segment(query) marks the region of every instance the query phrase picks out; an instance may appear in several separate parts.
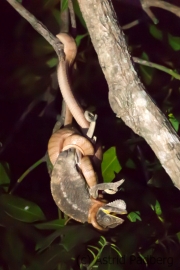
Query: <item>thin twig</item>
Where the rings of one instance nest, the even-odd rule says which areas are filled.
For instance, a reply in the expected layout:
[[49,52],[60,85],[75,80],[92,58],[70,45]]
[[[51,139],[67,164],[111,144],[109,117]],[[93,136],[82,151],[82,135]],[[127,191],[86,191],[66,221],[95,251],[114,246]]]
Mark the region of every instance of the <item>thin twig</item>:
[[142,65],[148,66],[154,68],[159,69],[157,70],[165,71],[163,72],[167,73],[176,79],[180,80],[180,75],[175,72],[171,69],[170,69],[158,64],[144,60],[143,60],[139,58],[133,57],[133,61]]
[[147,6],[146,1],[141,0],[141,4],[143,9],[151,19],[154,23],[155,24],[157,24],[159,22],[157,18],[156,18],[154,14],[150,9],[148,5]]
[[44,156],[36,162],[25,171],[20,177],[17,181],[15,185],[9,193],[10,194],[14,193],[14,192],[17,188],[19,185],[28,174],[41,164],[41,163],[46,162],[47,157],[45,156],[47,155]]
[[126,30],[131,28],[139,24],[140,22],[140,20],[136,20],[132,21],[132,22],[125,25],[121,27],[123,30]]

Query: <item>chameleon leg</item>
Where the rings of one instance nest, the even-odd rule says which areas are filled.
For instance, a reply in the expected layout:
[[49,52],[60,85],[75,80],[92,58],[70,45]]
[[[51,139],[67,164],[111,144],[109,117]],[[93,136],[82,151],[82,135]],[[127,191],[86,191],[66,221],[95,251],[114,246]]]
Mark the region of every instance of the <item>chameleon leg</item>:
[[104,183],[98,184],[92,187],[90,187],[89,192],[91,196],[95,199],[98,197],[98,190],[103,190],[107,193],[110,194],[114,194],[118,191],[118,187],[124,182],[124,179],[121,180],[113,183]]

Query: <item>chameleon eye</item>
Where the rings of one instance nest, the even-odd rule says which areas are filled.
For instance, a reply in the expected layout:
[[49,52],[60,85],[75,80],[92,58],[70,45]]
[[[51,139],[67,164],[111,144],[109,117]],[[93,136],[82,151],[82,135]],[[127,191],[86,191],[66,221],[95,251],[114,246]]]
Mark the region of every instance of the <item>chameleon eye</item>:
[[111,217],[110,217],[106,215],[106,216],[103,217],[103,226],[105,227],[109,225],[110,223],[111,225]]

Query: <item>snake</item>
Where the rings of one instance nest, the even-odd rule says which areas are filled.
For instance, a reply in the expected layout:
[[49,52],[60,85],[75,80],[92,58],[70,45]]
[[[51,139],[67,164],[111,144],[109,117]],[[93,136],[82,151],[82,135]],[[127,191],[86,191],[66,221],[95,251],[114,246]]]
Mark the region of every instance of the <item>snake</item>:
[[[78,134],[77,130],[71,127],[65,127],[52,135],[49,141],[48,146],[48,152],[51,163],[54,165],[57,159],[60,152],[68,149],[72,147],[76,148],[79,158],[79,162],[78,164],[84,176],[89,187],[94,186],[97,182],[97,177],[89,157],[90,156],[98,161],[102,161],[102,150],[99,146],[94,149],[94,146],[89,139],[85,137]],[[64,51],[65,57],[60,59],[59,64],[57,70],[57,76],[59,85],[61,92],[66,104],[66,111],[65,124],[69,124],[71,121],[71,114],[75,120],[82,130],[88,130],[90,127],[90,121],[93,120],[88,118],[92,117],[83,111],[82,107],[78,103],[75,98],[72,91],[69,78],[69,68],[73,65],[77,52],[77,47],[74,39],[69,34],[65,33],[60,33],[56,35],[59,40],[64,46]]]

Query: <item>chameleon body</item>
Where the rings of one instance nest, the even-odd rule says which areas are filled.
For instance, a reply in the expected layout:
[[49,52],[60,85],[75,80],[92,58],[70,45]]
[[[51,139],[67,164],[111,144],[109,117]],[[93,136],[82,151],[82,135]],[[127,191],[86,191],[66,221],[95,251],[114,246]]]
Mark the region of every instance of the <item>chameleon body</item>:
[[53,197],[56,203],[61,210],[69,216],[74,219],[80,222],[86,222],[88,219],[88,213],[91,206],[91,202],[88,190],[85,182],[80,173],[77,171],[76,164],[74,157],[75,156],[74,149],[71,148],[66,151],[61,152],[58,159],[54,166],[51,178],[51,189]]
[[[67,150],[60,153],[58,158],[54,166],[51,177],[51,190],[53,198],[59,208],[66,214],[70,217],[82,223],[87,222],[92,223],[93,226],[99,230],[104,230],[115,227],[123,223],[124,220],[110,213],[122,214],[126,214],[126,205],[124,201],[120,200],[107,204],[95,199],[90,195],[90,191],[84,178],[82,174],[78,171],[76,159],[77,159],[76,153],[76,149],[71,148]],[[104,184],[103,189],[106,189],[106,184]],[[123,182],[121,180],[119,184],[119,185]],[[112,187],[116,183],[112,183]],[[108,183],[108,188],[110,187]],[[98,190],[98,185],[96,185]]]

